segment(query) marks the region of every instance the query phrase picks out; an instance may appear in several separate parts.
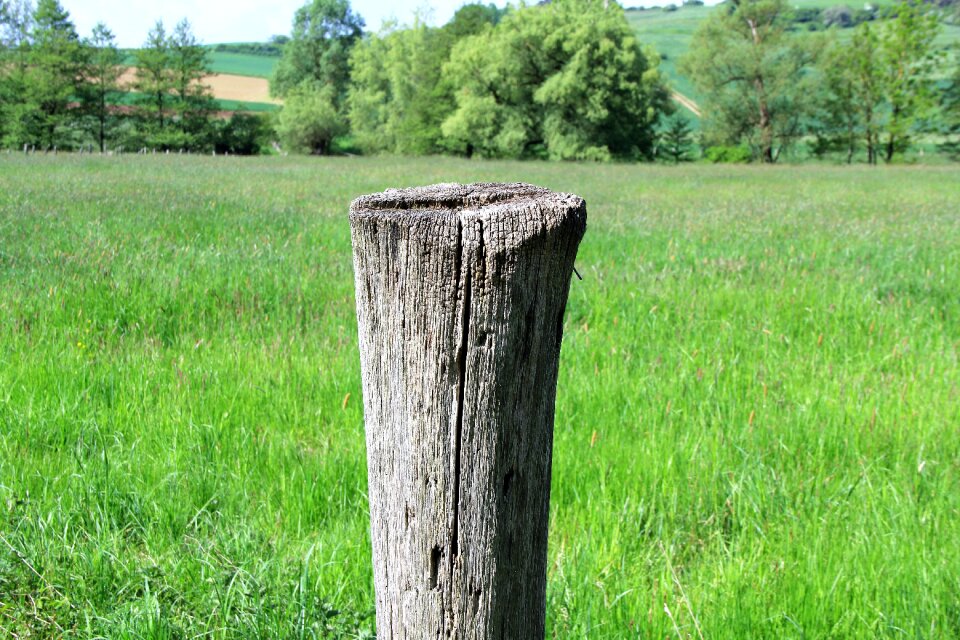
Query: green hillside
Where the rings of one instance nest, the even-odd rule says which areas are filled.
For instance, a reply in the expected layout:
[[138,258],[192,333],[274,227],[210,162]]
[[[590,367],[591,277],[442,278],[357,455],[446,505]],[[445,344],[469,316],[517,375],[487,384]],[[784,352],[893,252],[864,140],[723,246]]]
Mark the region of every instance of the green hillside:
[[[661,68],[672,88],[695,101],[699,102],[700,97],[689,80],[681,75],[677,69],[679,60],[688,49],[698,25],[717,7],[695,6],[684,6],[670,12],[661,8],[627,11],[626,16],[642,43],[653,47],[662,58]],[[947,49],[960,44],[960,25],[944,24],[942,32],[935,42],[940,48]],[[794,4],[796,9],[823,9],[844,4],[856,8],[858,3],[845,3],[838,0],[803,0]],[[837,36],[842,39],[851,37],[854,29],[837,29]],[[893,0],[876,0],[873,4],[881,7],[894,4]],[[797,25],[799,35],[811,35],[825,31],[802,31],[803,25]]]
[[645,45],[652,46],[662,58],[661,68],[674,89],[696,100],[696,93],[690,82],[679,74],[677,67],[680,58],[688,50],[693,34],[701,21],[707,17],[714,8],[701,6],[690,6],[669,12],[658,9],[626,12],[627,18],[637,33],[640,41]]

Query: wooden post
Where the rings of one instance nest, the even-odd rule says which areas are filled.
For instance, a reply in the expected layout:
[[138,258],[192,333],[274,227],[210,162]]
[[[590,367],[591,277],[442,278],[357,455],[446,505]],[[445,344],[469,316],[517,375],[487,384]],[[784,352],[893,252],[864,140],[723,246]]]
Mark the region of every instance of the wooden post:
[[563,319],[576,252],[586,227],[586,205],[581,198],[524,184],[445,184],[360,197],[350,205],[366,435],[378,639],[527,640],[544,637],[547,537],[555,395]]

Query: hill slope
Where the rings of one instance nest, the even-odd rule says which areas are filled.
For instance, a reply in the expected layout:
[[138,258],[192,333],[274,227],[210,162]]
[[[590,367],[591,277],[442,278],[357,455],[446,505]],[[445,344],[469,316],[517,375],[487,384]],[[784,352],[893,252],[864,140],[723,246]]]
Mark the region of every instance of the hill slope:
[[[717,7],[697,6],[684,6],[672,11],[660,9],[632,10],[626,12],[628,20],[636,32],[641,43],[653,47],[661,57],[661,69],[674,91],[687,100],[677,100],[695,118],[700,115],[689,104],[697,105],[701,100],[689,79],[680,74],[677,68],[680,59],[690,47],[693,36],[699,26]],[[947,49],[960,43],[960,25],[943,24],[943,29],[936,41],[938,48]],[[822,9],[843,4],[841,0],[802,0],[794,4],[796,9]],[[853,34],[853,29],[840,29],[837,36],[844,40]],[[871,4],[882,6],[894,4],[892,0],[878,0]],[[803,37],[816,32],[798,30],[797,34]],[[847,6],[856,6],[855,2]]]

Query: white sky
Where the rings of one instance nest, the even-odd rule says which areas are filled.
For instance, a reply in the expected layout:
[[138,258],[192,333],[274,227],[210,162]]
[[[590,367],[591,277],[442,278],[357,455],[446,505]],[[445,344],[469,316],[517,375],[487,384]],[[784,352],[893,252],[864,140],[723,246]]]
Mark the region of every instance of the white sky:
[[[61,4],[68,10],[81,36],[89,35],[94,25],[101,20],[114,32],[121,47],[137,47],[142,44],[149,29],[157,19],[162,19],[169,30],[184,16],[189,20],[195,33],[202,42],[209,44],[227,42],[264,41],[274,34],[289,34],[295,10],[304,4],[305,0],[229,0],[61,0]],[[404,23],[411,22],[416,11],[427,8],[432,10],[432,24],[444,24],[466,0],[395,0],[387,2],[372,0],[352,0],[351,7],[364,18],[368,30],[377,30],[385,19],[395,18]],[[505,0],[497,0],[495,4],[503,6]]]

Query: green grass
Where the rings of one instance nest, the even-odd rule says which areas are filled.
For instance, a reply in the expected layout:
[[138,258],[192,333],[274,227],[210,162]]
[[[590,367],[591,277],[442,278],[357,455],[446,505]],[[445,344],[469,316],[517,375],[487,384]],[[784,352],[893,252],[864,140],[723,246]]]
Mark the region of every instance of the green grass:
[[956,638],[960,633],[960,409],[960,173],[956,168],[666,167],[385,159],[93,158],[0,156],[0,636],[67,638],[368,638],[373,626],[364,451],[347,206],[352,197],[390,187],[445,181],[524,180],[584,195],[590,216],[567,311],[558,395],[549,556],[548,638],[698,638],[812,638]]
[[227,52],[212,51],[208,52],[210,64],[210,70],[214,73],[269,78],[272,74],[273,70],[279,59],[275,57]]
[[226,111],[259,112],[271,112],[280,110],[280,105],[269,103],[253,102],[232,100],[218,99],[217,102],[219,109]]

